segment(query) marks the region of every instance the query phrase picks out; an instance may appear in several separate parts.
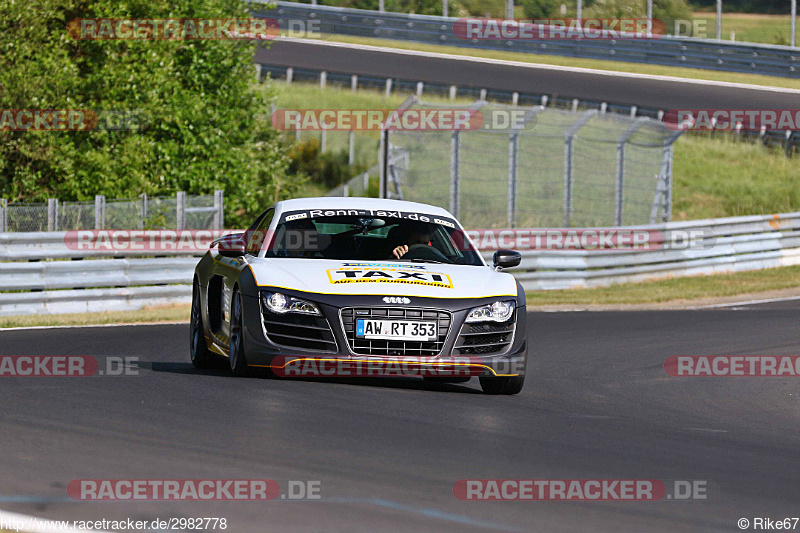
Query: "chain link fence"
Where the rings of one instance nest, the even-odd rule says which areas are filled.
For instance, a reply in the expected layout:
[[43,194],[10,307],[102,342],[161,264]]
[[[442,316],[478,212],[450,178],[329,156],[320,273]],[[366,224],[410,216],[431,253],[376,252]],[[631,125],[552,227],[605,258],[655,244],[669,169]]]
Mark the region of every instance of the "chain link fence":
[[[437,205],[449,209],[468,228],[530,227],[584,227],[650,224],[671,219],[672,145],[680,134],[655,119],[605,113],[598,110],[574,111],[540,107],[518,107],[477,101],[470,109],[482,115],[485,124],[513,111],[520,120],[509,122],[512,126],[446,131],[385,131],[389,149],[385,188],[387,196]],[[443,106],[429,106],[415,99],[406,109],[443,109]]]
[[178,192],[174,197],[148,197],[145,193],[134,199],[107,199],[103,196],[96,196],[94,202],[62,202],[52,198],[46,203],[9,203],[4,199],[0,199],[0,232],[35,232],[102,229],[206,229],[221,230],[224,226],[224,192],[219,190],[212,195],[188,195],[184,192]]

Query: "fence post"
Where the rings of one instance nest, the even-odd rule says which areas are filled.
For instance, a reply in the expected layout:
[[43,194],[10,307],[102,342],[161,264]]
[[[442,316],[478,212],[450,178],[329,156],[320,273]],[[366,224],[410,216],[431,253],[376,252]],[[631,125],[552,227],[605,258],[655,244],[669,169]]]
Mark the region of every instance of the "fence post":
[[424,83],[422,82],[417,82],[416,89],[416,94],[417,98],[421,99],[423,94]]
[[574,158],[574,138],[579,130],[594,116],[599,112],[596,110],[590,110],[583,113],[565,132],[564,179],[563,223],[563,227],[570,227],[571,223],[571,215],[573,210]]
[[625,145],[629,139],[648,119],[642,118],[633,122],[620,137],[617,143],[617,158],[616,173],[615,196],[615,226],[622,226],[623,222],[624,186],[625,160]]
[[140,229],[145,229],[147,225],[148,211],[148,202],[146,193],[142,193],[140,196],[141,200],[141,212]]
[[256,64],[255,67],[255,78],[257,83],[261,83],[262,71],[262,65],[260,64]]
[[327,76],[327,72],[323,70],[320,74],[320,88],[323,89],[326,87]]
[[357,94],[358,82],[358,76],[354,74],[352,75],[351,76],[351,92],[355,94],[356,92]]
[[213,224],[215,230],[222,230],[224,227],[224,190],[214,190],[214,208],[215,212]]
[[186,193],[183,191],[178,191],[176,195],[176,218],[177,222],[176,227],[177,230],[184,230],[186,221],[185,219],[186,199]]
[[354,130],[351,129],[348,134],[348,165],[353,167],[355,160],[355,137]]
[[327,130],[323,128],[321,131],[320,140],[320,153],[324,153],[326,151],[327,139]]
[[391,95],[392,87],[392,80],[391,78],[387,78],[385,84],[385,97],[388,97],[387,98]]
[[456,129],[451,134],[451,152],[450,175],[450,198],[449,209],[453,216],[458,218],[460,194],[459,188],[460,184],[460,170],[459,166],[460,154],[460,131]]
[[508,192],[507,215],[508,226],[512,228],[516,226],[516,208],[517,186],[518,153],[519,149],[519,134],[515,132],[509,136],[509,150],[508,173]]
[[292,67],[288,67],[286,70],[286,81],[287,85],[291,85],[293,78],[293,72],[294,72]]
[[2,198],[4,199],[0,199],[0,232],[8,232],[7,199]]
[[49,198],[48,201],[48,231],[58,231],[58,199]]
[[105,195],[95,195],[95,229],[98,230],[105,229]]

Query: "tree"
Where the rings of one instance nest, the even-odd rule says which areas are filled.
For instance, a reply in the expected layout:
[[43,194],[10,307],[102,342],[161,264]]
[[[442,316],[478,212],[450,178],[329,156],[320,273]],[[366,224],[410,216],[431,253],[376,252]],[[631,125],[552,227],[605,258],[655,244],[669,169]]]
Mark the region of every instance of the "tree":
[[253,90],[255,41],[235,40],[77,40],[68,33],[67,24],[74,19],[116,18],[149,19],[182,18],[226,19],[250,17],[246,4],[237,0],[41,0],[34,9],[20,0],[0,0],[0,109],[83,109],[133,113],[144,119],[144,127],[130,131],[102,129],[88,131],[36,132],[0,131],[0,195],[17,201],[39,201],[49,196],[67,200],[87,200],[100,193],[112,197],[132,197],[144,192],[154,195],[184,190],[193,193],[208,193],[217,188],[224,188],[233,215],[227,223],[235,223],[271,201],[276,181],[282,182],[281,191],[291,193],[293,181],[286,176],[288,161],[279,137],[266,118],[271,93],[265,89]]

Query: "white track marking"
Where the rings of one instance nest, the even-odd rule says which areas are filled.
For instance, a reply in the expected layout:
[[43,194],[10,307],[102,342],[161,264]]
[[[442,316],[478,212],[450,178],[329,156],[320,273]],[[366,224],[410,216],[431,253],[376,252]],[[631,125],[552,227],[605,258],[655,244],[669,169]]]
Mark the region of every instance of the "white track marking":
[[0,328],[0,332],[5,331],[30,330],[43,330],[69,328],[100,328],[113,327],[136,326],[174,325],[185,324],[189,324],[188,320],[184,321],[162,322],[119,323],[117,324],[97,324],[75,325],[61,325],[39,326],[25,326],[5,328]]
[[800,296],[794,296],[792,297],[787,297],[767,299],[744,301],[720,304],[715,304],[691,308],[694,309],[705,309],[720,308],[744,306],[785,301],[800,300]]
[[442,53],[402,49],[359,44],[344,43],[314,39],[294,38],[287,37],[276,40],[276,42],[282,41],[331,47],[346,48],[369,51],[461,61],[535,69],[591,74],[604,76],[673,82],[706,86],[710,85],[741,89],[791,94],[800,94],[800,89],[795,89],[739,83],[696,79],[668,76],[653,75],[564,66],[495,59]]
[[[7,529],[15,530],[16,527],[20,532],[33,533],[86,533],[88,530],[69,527],[57,527],[56,522],[66,522],[73,523],[72,519],[68,521],[42,518],[21,514],[8,512],[0,510],[0,523]],[[100,530],[93,530],[92,533],[106,533]]]

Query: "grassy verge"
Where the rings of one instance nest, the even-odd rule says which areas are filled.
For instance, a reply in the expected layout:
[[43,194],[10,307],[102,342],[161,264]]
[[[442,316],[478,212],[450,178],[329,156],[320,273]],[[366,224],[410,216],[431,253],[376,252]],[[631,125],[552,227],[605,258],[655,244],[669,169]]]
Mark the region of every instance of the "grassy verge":
[[[791,45],[791,15],[783,15],[752,14],[744,13],[723,13],[722,20],[722,31],[721,36],[723,40],[732,40],[731,37],[735,37],[734,41],[785,45]],[[704,37],[711,38],[716,38],[716,13],[704,12],[696,12],[693,17],[695,25],[699,23]]]
[[600,305],[660,303],[727,297],[743,294],[759,293],[778,290],[800,288],[800,265],[767,270],[669,279],[656,281],[623,284],[599,288],[531,292],[527,294],[527,303],[534,306],[555,305],[595,304]]
[[132,311],[52,315],[35,315],[11,317],[0,317],[0,328],[46,326],[69,326],[115,324],[167,322],[188,322],[190,313],[190,305],[171,305],[173,306],[147,307],[140,310]]
[[588,59],[539,54],[487,50],[395,40],[341,35],[323,35],[322,40],[431,52],[540,64],[596,69],[617,72],[623,72],[704,80],[740,83],[796,89],[800,89],[800,80],[780,77],[707,70],[682,67],[677,67],[592,59]]

